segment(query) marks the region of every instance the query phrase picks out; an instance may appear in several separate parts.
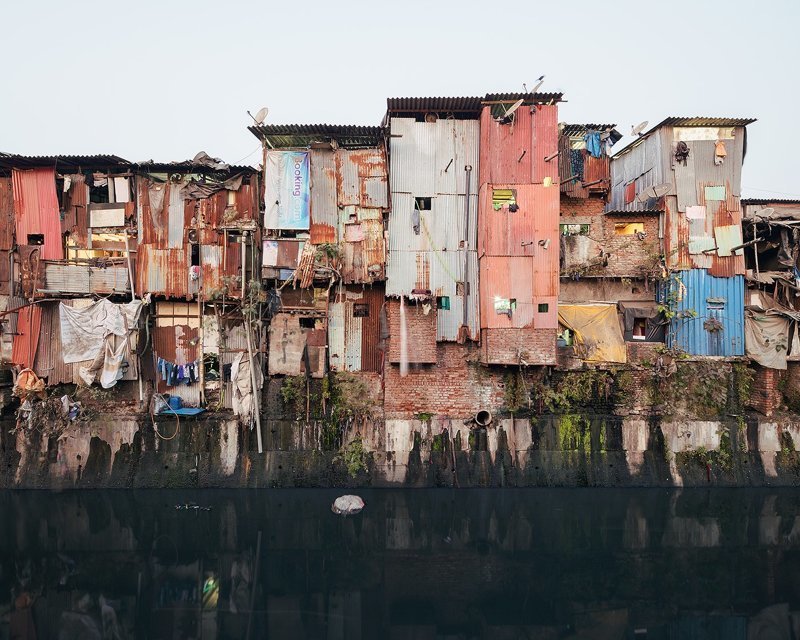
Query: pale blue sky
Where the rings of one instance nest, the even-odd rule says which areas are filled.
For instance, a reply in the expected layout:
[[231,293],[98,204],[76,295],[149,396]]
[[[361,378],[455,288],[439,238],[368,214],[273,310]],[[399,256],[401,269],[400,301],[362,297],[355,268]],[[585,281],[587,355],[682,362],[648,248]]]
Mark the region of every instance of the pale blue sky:
[[563,91],[567,102],[560,107],[561,122],[615,122],[623,133],[644,119],[653,124],[666,116],[753,116],[760,120],[751,127],[743,177],[744,195],[800,197],[800,181],[790,160],[798,153],[778,132],[792,128],[797,112],[800,2],[785,0],[760,2],[683,0],[659,3],[635,1],[505,2],[444,1],[360,2],[356,0],[257,2],[241,0],[59,2],[43,1],[3,3],[4,88],[0,93],[0,150],[28,154],[75,154],[114,153],[131,160],[174,160],[190,158],[200,149],[231,162],[258,163],[257,141],[247,130],[247,111],[270,106],[270,123],[314,123],[379,124],[388,96],[467,95],[519,90],[545,73],[544,91]]

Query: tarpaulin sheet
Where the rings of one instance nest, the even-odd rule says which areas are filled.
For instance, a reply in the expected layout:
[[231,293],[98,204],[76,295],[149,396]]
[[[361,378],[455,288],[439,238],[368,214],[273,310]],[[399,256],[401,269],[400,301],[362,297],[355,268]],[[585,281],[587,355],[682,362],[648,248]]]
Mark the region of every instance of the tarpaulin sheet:
[[776,313],[764,313],[747,310],[745,320],[745,343],[747,355],[764,367],[783,370],[787,370],[787,359],[789,348],[789,338],[793,320],[783,315]]
[[559,322],[573,332],[575,345],[577,354],[582,360],[592,362],[626,362],[626,348],[617,312],[616,305],[559,305]]
[[266,158],[265,183],[265,228],[270,229],[303,230],[309,229],[310,219],[310,168],[308,152],[278,151],[268,151]]
[[[231,378],[233,385],[233,397],[232,408],[235,415],[240,416],[245,423],[252,424],[255,417],[255,412],[257,408],[257,401],[253,391],[252,378],[250,368],[252,362],[246,353],[242,352],[237,355],[232,364],[231,373]],[[258,357],[254,358],[255,366],[255,381],[258,390],[263,386],[263,376]]]
[[123,337],[136,328],[143,304],[141,300],[134,301],[124,304],[114,304],[104,298],[87,307],[77,308],[60,304],[60,321],[63,358],[65,363],[72,363],[95,359],[105,343],[106,337],[112,334]]

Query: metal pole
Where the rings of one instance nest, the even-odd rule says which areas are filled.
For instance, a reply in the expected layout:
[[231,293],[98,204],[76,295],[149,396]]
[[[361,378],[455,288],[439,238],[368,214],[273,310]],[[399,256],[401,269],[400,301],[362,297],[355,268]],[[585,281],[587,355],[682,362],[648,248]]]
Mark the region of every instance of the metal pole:
[[[261,429],[260,410],[260,399],[256,383],[255,366],[251,336],[250,320],[246,315],[242,309],[245,327],[250,367],[251,389],[253,397],[255,419],[258,449],[259,454],[263,453],[263,446]],[[241,303],[243,307],[245,303],[244,291],[245,287],[246,255],[246,247],[245,240],[247,232],[243,232],[242,239],[242,299]]]
[[470,235],[470,184],[472,165],[466,165],[465,170],[466,174],[465,179],[465,187],[466,199],[465,210],[466,214],[465,225],[465,237],[464,241],[465,253],[464,281],[463,286],[463,325],[469,329],[468,310],[469,269],[469,251],[470,245],[469,241]]
[[131,262],[127,229],[126,227],[124,234],[125,240],[125,248],[127,265],[129,278],[132,301],[135,301],[135,286],[133,276],[132,266]]

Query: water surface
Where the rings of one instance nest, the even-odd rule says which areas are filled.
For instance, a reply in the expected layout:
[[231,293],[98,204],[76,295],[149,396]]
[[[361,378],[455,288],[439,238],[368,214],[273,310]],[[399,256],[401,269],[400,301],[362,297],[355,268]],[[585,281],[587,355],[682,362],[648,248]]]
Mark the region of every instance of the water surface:
[[582,489],[399,490],[358,491],[368,504],[360,515],[344,518],[330,512],[330,504],[343,491],[317,490],[17,492],[0,493],[0,638],[314,638],[325,639],[708,638],[733,639],[800,638],[800,492],[793,490],[710,489],[710,490]]

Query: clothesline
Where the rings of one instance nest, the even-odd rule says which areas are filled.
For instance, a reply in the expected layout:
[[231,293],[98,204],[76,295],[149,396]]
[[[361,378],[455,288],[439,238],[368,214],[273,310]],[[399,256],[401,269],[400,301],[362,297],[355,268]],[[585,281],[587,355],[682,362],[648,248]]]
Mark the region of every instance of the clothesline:
[[196,383],[200,381],[200,366],[202,366],[198,360],[185,364],[181,365],[171,362],[159,357],[157,361],[157,368],[158,374],[163,382],[168,386],[177,386],[183,383],[187,385]]

